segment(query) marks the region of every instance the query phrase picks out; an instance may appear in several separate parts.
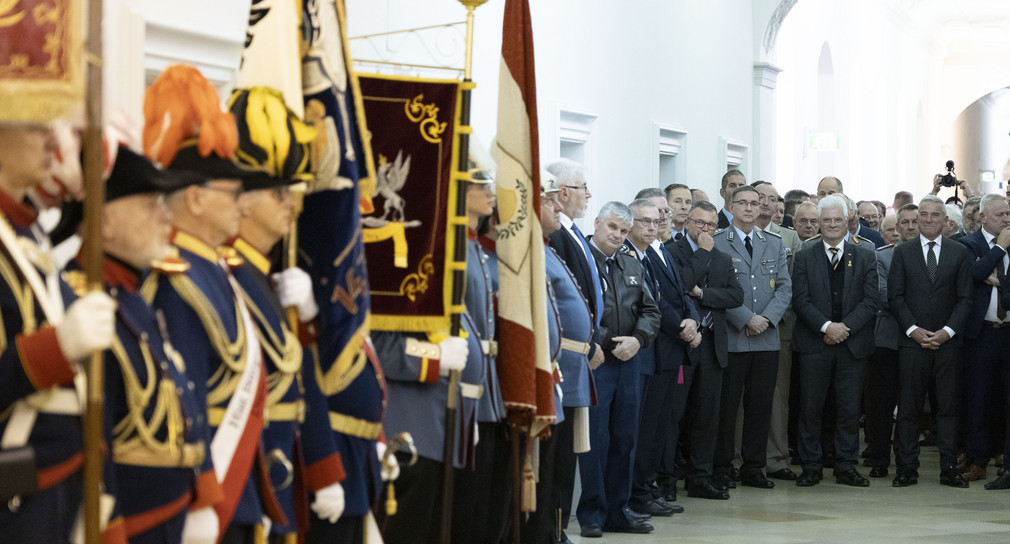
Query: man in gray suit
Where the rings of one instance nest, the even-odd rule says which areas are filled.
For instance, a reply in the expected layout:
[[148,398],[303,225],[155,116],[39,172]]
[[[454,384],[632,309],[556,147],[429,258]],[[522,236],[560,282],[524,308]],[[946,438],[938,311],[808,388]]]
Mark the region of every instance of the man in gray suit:
[[[792,337],[796,318],[791,304],[784,313],[782,321],[778,324],[780,343],[777,380],[773,400],[767,449],[767,475],[772,478],[787,480],[795,480],[797,476],[789,467],[790,460],[788,431],[790,387],[793,359]],[[776,224],[771,220],[776,211],[778,200],[778,192],[771,183],[764,181],[757,181],[752,185],[759,193],[760,208],[755,224],[766,232],[779,235],[786,252],[788,268],[791,277],[793,270],[794,256],[801,248],[802,243],[796,231]]]
[[797,318],[795,331],[796,349],[800,353],[801,397],[798,446],[804,469],[795,484],[804,487],[816,485],[822,479],[821,422],[828,390],[833,386],[836,405],[835,474],[837,482],[860,487],[869,486],[869,480],[857,472],[855,468],[858,454],[860,399],[866,359],[873,351],[873,322],[879,302],[875,255],[871,249],[845,242],[847,206],[839,195],[828,195],[818,203],[822,242],[797,253],[793,278],[793,304]]
[[744,397],[744,424],[741,448],[742,464],[740,472],[742,485],[768,489],[774,487],[761,470],[766,466],[767,441],[773,396],[776,382],[780,341],[777,328],[790,301],[791,289],[786,253],[780,238],[756,227],[755,222],[759,209],[759,193],[752,187],[744,186],[734,190],[731,199],[734,219],[730,227],[714,234],[715,248],[729,256],[744,293],[743,306],[727,310],[729,365],[724,374],[723,394],[720,410],[720,423],[715,458],[715,482],[727,488],[734,450],[734,438],[738,405]]

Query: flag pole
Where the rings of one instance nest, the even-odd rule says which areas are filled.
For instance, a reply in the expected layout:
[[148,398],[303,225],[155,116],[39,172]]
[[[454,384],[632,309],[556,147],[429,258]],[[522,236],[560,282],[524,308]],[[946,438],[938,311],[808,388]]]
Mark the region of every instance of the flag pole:
[[[441,544],[449,544],[451,539],[453,492],[453,482],[454,432],[457,409],[457,392],[461,378],[461,371],[450,371],[445,426],[443,456],[444,471],[442,497],[442,517],[440,539]],[[474,10],[488,0],[458,0],[467,8],[464,77],[464,87],[461,93],[461,103],[460,126],[469,127],[471,91],[466,84],[472,81],[472,62]],[[457,224],[453,226],[454,250],[453,261],[458,262],[465,262],[467,253],[467,224]],[[457,306],[464,304],[465,270],[452,270],[453,278],[452,305]],[[457,170],[462,173],[469,171],[469,132],[462,132],[459,136],[459,148]],[[463,217],[467,215],[465,190],[457,190],[457,199],[455,203],[456,217]],[[451,317],[451,335],[459,336],[461,329],[461,317],[459,313],[453,313]],[[463,184],[463,179],[455,182]]]
[[[83,136],[85,206],[84,231],[86,238],[85,270],[89,292],[100,291],[102,287],[103,246],[100,227],[104,195],[102,175],[104,159],[102,136],[103,116],[103,43],[102,36],[103,0],[89,0],[87,16],[86,62],[86,125]],[[84,426],[84,489],[85,543],[101,544],[100,516],[100,501],[102,478],[102,450],[103,394],[104,384],[102,351],[95,351],[90,356],[87,366],[87,395]]]
[[[304,204],[304,198],[307,191],[307,185],[304,181],[291,186],[290,190],[294,203],[289,226],[289,232],[285,240],[286,258],[285,268],[294,268],[298,266],[297,262],[298,250],[298,219],[303,208]],[[297,308],[293,306],[290,306],[285,309],[290,329],[296,335],[298,335],[300,320],[299,320]]]

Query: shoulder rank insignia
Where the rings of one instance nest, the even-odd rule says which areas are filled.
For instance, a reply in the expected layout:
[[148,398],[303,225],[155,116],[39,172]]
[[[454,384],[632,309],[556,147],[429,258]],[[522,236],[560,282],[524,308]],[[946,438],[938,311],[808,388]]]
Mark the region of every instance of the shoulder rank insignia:
[[872,241],[864,237],[857,235],[856,235],[852,237],[852,242],[857,245],[864,243],[872,245],[873,243]]
[[157,272],[166,275],[182,274],[187,272],[190,267],[190,263],[184,259],[179,255],[178,248],[174,246],[169,246],[169,250],[164,258],[157,260],[152,263],[152,269]]
[[891,248],[895,246],[894,242],[890,244],[887,244],[876,249],[876,251],[879,251]]
[[813,241],[815,240],[819,240],[822,234],[818,233],[804,241],[805,242]]
[[718,235],[726,231],[726,229],[724,228],[719,228],[714,231],[713,235]]
[[87,277],[84,271],[76,270],[65,270],[61,275],[66,284],[71,288],[76,295],[83,296],[87,293]]
[[625,245],[623,245],[619,248],[619,252],[628,255],[635,256],[632,250],[629,246]]
[[217,248],[217,252],[221,258],[225,260],[226,264],[233,270],[242,266],[245,261],[234,247],[228,246],[222,246]]
[[781,235],[778,233],[772,232],[767,230],[763,230],[764,233],[775,237],[781,239]]

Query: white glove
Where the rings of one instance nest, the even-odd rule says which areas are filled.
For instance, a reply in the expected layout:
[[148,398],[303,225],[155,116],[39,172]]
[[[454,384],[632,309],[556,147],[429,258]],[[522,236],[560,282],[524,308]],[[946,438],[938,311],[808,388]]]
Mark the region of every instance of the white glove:
[[474,447],[478,444],[480,439],[479,434],[479,427],[477,423],[475,422],[473,427],[474,435]]
[[311,278],[308,273],[298,267],[293,267],[272,275],[278,299],[283,307],[297,307],[300,322],[309,322],[318,315],[319,309],[314,297]]
[[216,511],[210,506],[188,512],[185,521],[182,536],[182,544],[216,544],[219,533],[219,520]]
[[439,343],[440,353],[440,358],[439,362],[440,374],[447,375],[449,371],[456,370],[461,370],[465,367],[469,353],[469,346],[467,340],[460,337],[451,336]]
[[62,323],[56,327],[56,335],[60,349],[68,360],[77,361],[98,350],[104,350],[110,346],[115,335],[115,319],[116,301],[104,292],[92,292],[72,303],[64,315]]
[[393,481],[397,479],[400,473],[400,468],[395,455],[390,455],[387,463],[385,456],[387,449],[387,444],[376,441],[376,447],[377,455],[380,462],[381,470],[381,481],[386,482]]
[[344,511],[345,505],[345,501],[344,490],[339,482],[330,485],[319,490],[315,494],[315,499],[311,506],[311,508],[319,518],[329,521],[331,523],[336,523]]

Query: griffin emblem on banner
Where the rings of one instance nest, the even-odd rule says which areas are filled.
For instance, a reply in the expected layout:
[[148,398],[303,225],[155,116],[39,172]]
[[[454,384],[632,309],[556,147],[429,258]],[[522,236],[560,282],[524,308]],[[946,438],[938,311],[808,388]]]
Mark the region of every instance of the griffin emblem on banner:
[[408,154],[405,160],[401,149],[392,164],[384,155],[379,155],[377,174],[377,194],[384,198],[382,217],[364,217],[360,220],[364,226],[363,235],[365,243],[377,242],[392,238],[394,242],[394,265],[399,268],[407,267],[408,251],[405,229],[421,226],[422,222],[418,220],[404,221],[406,201],[399,193],[403,188],[409,175],[411,158]]

